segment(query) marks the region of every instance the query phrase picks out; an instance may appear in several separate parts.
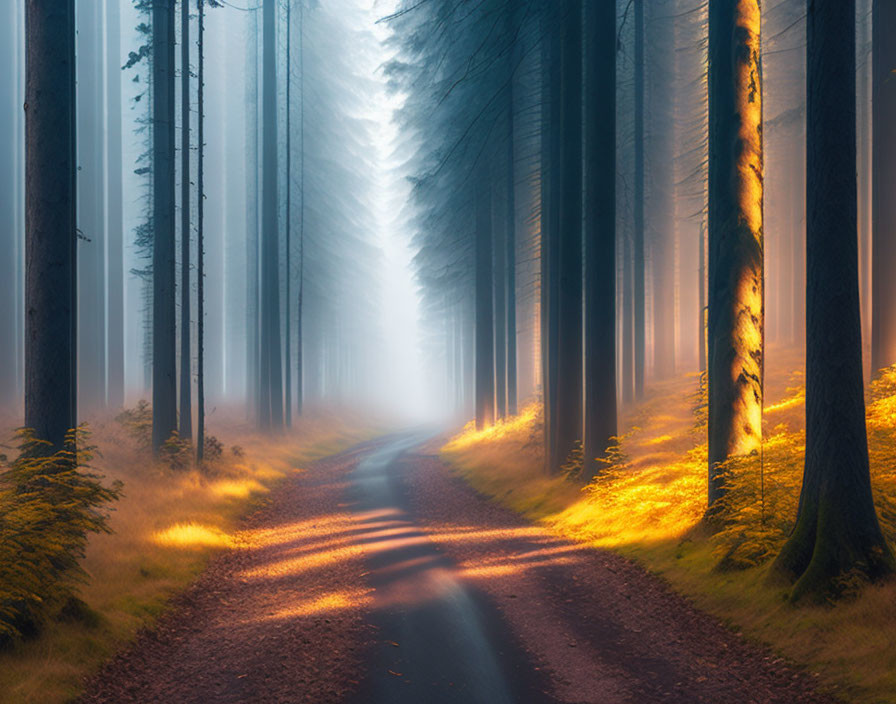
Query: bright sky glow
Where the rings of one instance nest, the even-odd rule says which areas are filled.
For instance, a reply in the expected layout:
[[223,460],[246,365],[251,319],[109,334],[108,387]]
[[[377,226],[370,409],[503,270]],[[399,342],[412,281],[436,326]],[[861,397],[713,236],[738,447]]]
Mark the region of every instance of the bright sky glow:
[[403,214],[410,195],[410,187],[401,163],[395,155],[399,131],[393,119],[394,112],[402,106],[406,96],[389,93],[381,67],[394,56],[393,50],[384,44],[391,31],[387,23],[377,24],[377,20],[393,12],[398,0],[357,0],[365,7],[371,30],[376,40],[370,63],[365,69],[370,71],[378,87],[370,101],[373,147],[378,155],[378,189],[373,204],[379,243],[383,253],[381,310],[383,337],[384,401],[409,419],[420,421],[430,419],[432,411],[428,389],[425,385],[419,333],[419,294],[412,266],[413,253]]

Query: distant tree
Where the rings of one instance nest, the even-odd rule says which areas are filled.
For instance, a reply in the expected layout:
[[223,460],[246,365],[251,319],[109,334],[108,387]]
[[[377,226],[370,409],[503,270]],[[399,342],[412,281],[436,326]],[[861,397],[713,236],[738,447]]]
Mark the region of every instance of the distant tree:
[[76,291],[77,279],[76,182],[76,17],[74,0],[26,0],[26,176],[26,236],[25,315],[26,337],[25,378],[25,425],[33,430],[36,437],[49,442],[51,451],[64,449],[67,433],[76,426]]
[[763,382],[763,160],[760,49],[760,0],[735,0],[709,3],[709,62],[708,85],[709,104],[708,225],[709,254],[708,269],[708,364],[709,416],[708,437],[709,485],[708,498],[710,507],[724,493],[724,474],[720,466],[731,457],[748,455],[760,449]]
[[16,395],[18,389],[17,348],[20,341],[17,329],[17,258],[11,255],[17,251],[21,235],[17,214],[19,207],[16,197],[16,183],[20,176],[16,167],[16,152],[19,139],[16,127],[16,115],[21,108],[16,92],[15,74],[12,68],[16,65],[18,42],[18,23],[15,3],[8,3],[0,20],[0,65],[8,67],[0,78],[0,247],[6,254],[0,261],[0,396],[8,405]]
[[106,4],[107,128],[106,168],[108,187],[107,201],[108,289],[107,301],[108,315],[106,334],[107,340],[107,405],[114,409],[120,409],[124,402],[124,328],[125,324],[124,301],[124,238],[122,108],[121,70],[120,0],[107,0]]
[[602,457],[617,432],[616,332],[616,3],[586,3],[584,28],[585,64],[584,140],[585,218],[584,256],[585,268],[585,322],[584,479],[590,479],[596,471],[595,458]]
[[873,139],[872,162],[872,268],[872,334],[871,361],[873,373],[896,362],[896,278],[892,275],[896,263],[896,197],[896,107],[896,4],[891,0],[874,0],[872,6],[872,127]]
[[299,0],[298,4],[299,20],[298,24],[299,44],[298,48],[299,58],[299,84],[300,108],[297,132],[299,139],[299,178],[298,189],[300,201],[298,208],[299,213],[297,290],[296,335],[296,409],[298,415],[302,415],[304,395],[304,344],[303,327],[305,271],[305,66],[304,51],[305,39],[304,0]]
[[[197,155],[197,428],[196,443],[197,461],[202,463],[205,447],[205,335],[204,264],[205,260],[204,243],[204,156],[205,152],[204,133],[204,99],[205,59],[204,50],[205,28],[205,0],[196,0],[198,15],[198,33],[197,46],[198,50],[197,89],[197,140],[198,144]],[[216,0],[210,0],[211,6],[217,6]]]
[[276,75],[277,55],[276,16],[277,0],[263,0],[263,54],[262,83],[263,101],[262,152],[262,185],[261,300],[260,377],[258,424],[262,428],[278,428],[283,426],[283,394],[280,319],[279,248],[279,219],[277,87]]
[[645,274],[645,158],[644,153],[645,139],[644,116],[645,72],[644,0],[634,0],[634,86],[635,98],[634,121],[634,180],[633,197],[634,203],[633,262],[633,354],[634,395],[637,400],[643,398],[645,387],[646,355],[646,297]]
[[474,208],[475,214],[475,405],[477,429],[491,426],[495,420],[494,312],[493,301],[494,289],[491,175],[487,165],[480,167],[484,173],[479,179],[479,186],[476,191]]
[[103,2],[77,2],[78,24],[77,46],[78,98],[78,195],[77,219],[80,236],[78,244],[78,398],[81,413],[94,412],[105,407],[107,367],[106,362],[106,219],[107,197],[105,182],[105,146],[106,140],[104,86],[103,76],[106,53],[103,31]]
[[790,600],[821,599],[837,593],[850,573],[875,578],[894,572],[894,558],[882,535],[872,499],[864,408],[857,248],[855,0],[810,0],[807,17],[807,265],[806,450],[804,476],[795,528],[773,566],[775,573],[795,582]]
[[180,0],[181,10],[181,36],[180,40],[181,56],[181,74],[180,78],[181,96],[181,245],[180,300],[181,304],[180,331],[180,347],[179,438],[186,441],[192,439],[192,366],[191,343],[191,257],[190,253],[192,204],[191,191],[191,87],[190,4],[188,0]]
[[153,291],[152,339],[153,345],[153,448],[157,453],[177,428],[175,259],[175,0],[154,0],[152,7],[152,35],[151,50],[152,72],[152,135],[153,151],[152,166],[153,188],[153,261],[152,265]]

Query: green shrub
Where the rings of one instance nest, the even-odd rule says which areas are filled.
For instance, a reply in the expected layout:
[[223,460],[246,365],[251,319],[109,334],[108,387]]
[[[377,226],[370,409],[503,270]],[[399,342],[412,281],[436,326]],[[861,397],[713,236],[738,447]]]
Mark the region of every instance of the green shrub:
[[48,453],[48,443],[35,438],[30,430],[18,431],[19,457],[9,464],[4,458],[0,469],[0,640],[7,642],[38,630],[42,624],[75,602],[76,585],[86,579],[86,574],[80,566],[89,534],[108,531],[108,504],[120,496],[121,482],[105,488],[101,483],[102,477],[92,472],[89,466],[95,448],[87,444],[89,435],[83,427],[68,434],[65,448],[55,453]]

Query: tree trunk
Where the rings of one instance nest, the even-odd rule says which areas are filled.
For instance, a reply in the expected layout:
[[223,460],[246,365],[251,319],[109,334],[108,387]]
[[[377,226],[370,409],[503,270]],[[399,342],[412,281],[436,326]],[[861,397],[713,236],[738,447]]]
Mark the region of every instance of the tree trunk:
[[246,84],[247,90],[246,151],[247,172],[246,185],[246,258],[247,274],[246,297],[246,369],[248,405],[257,422],[260,416],[260,338],[261,332],[259,300],[259,210],[258,206],[260,189],[259,170],[259,142],[258,39],[259,33],[257,12],[252,12],[248,24],[249,37],[247,42],[248,52],[246,72],[248,77]]
[[[506,240],[507,222],[506,205],[499,196],[493,200],[499,202],[494,206],[493,221],[493,267],[494,341],[496,418],[503,419],[507,416],[507,395],[507,367],[507,275],[506,256],[507,244]],[[496,173],[501,173],[501,169],[496,169]]]
[[873,246],[872,305],[872,374],[896,362],[896,278],[892,275],[896,263],[896,138],[896,45],[896,4],[891,0],[874,0],[872,10],[873,37],[872,42],[872,95],[873,150],[872,197]]
[[616,335],[616,11],[614,3],[592,3],[586,3],[585,14],[585,262],[585,390],[584,413],[584,480],[590,480],[597,470],[596,458],[604,457],[612,438],[617,435]]
[[[517,305],[516,288],[516,253],[517,231],[515,132],[516,116],[516,97],[518,93],[516,74],[520,59],[518,42],[515,42],[513,49],[510,53],[510,64],[508,82],[506,151],[507,170],[505,175],[506,195],[506,230],[505,234],[506,258],[506,380],[507,415],[514,416],[518,413],[517,341],[516,309]],[[511,15],[511,31],[516,32],[516,17]]]
[[296,324],[297,328],[296,395],[297,414],[301,416],[303,411],[304,387],[304,357],[303,353],[304,345],[303,331],[304,261],[304,238],[305,206],[304,187],[305,143],[304,139],[305,125],[304,40],[304,1],[300,0],[298,4],[299,18],[299,90],[301,103],[300,108],[298,133],[299,139],[299,194],[300,198],[299,209],[298,260],[298,294]]
[[[495,421],[495,392],[493,284],[492,198],[490,177],[486,175],[481,178],[475,196],[475,349],[475,412],[477,429],[490,427]],[[488,165],[477,167],[488,173]]]
[[102,2],[77,2],[78,28],[77,44],[78,160],[78,227],[80,234],[78,249],[78,366],[79,392],[78,407],[82,413],[91,413],[106,407],[106,312],[105,159],[105,146],[103,61],[105,56],[102,28]]
[[644,168],[645,164],[644,153],[644,86],[645,82],[644,31],[644,4],[646,0],[634,0],[635,24],[635,89],[634,142],[635,161],[634,190],[633,275],[634,289],[634,375],[635,399],[643,399],[645,389],[646,333],[645,244],[644,211],[645,179]]
[[175,15],[174,0],[154,0],[152,12],[153,24],[152,54],[153,96],[153,266],[153,447],[157,453],[177,427],[176,383],[175,226]]
[[0,247],[6,254],[0,261],[0,396],[5,410],[11,410],[18,391],[17,370],[18,347],[17,312],[17,272],[19,260],[16,256],[19,235],[17,218],[16,183],[20,176],[17,169],[16,151],[19,140],[15,117],[22,106],[17,98],[16,73],[11,69],[17,64],[18,28],[15,4],[9,3],[5,9],[0,30],[0,65],[8,67],[0,78]]
[[204,457],[205,433],[205,401],[204,324],[205,320],[204,281],[204,265],[205,261],[204,242],[204,108],[204,64],[205,0],[197,0],[198,18],[198,35],[197,118],[198,122],[197,137],[198,146],[197,157],[197,441],[197,461],[201,462]]
[[708,354],[709,423],[708,432],[709,489],[708,496],[710,506],[724,493],[724,478],[719,465],[731,457],[748,455],[759,450],[761,444],[763,325],[763,184],[762,117],[760,59],[760,0],[738,0],[709,4],[709,142],[708,191],[709,195]]
[[107,0],[106,7],[107,37],[107,134],[106,167],[108,183],[107,214],[108,271],[107,378],[107,405],[114,410],[123,407],[125,382],[124,341],[125,318],[124,307],[124,258],[122,101],[121,88],[120,4],[118,0]]
[[180,291],[181,308],[180,329],[180,394],[179,435],[181,440],[192,440],[192,366],[191,343],[191,294],[190,267],[191,216],[191,127],[190,104],[191,97],[190,44],[190,19],[189,0],[180,0],[181,6],[181,207],[181,268]]
[[541,144],[540,167],[541,171],[540,250],[540,307],[543,414],[545,445],[545,466],[548,473],[554,472],[557,413],[557,377],[558,267],[558,247],[560,175],[560,118],[562,65],[561,60],[562,34],[559,27],[560,7],[552,4],[545,12],[541,43]]
[[286,310],[284,336],[284,356],[285,360],[284,397],[285,423],[286,427],[292,427],[292,360],[291,343],[292,303],[291,294],[292,272],[291,252],[292,224],[291,220],[292,192],[292,169],[291,114],[292,109],[291,90],[292,77],[291,50],[292,31],[291,22],[291,0],[287,0],[286,11],[285,104],[285,221],[285,292],[284,297]]
[[555,176],[562,185],[556,200],[560,210],[558,224],[556,296],[557,300],[557,363],[553,370],[556,376],[556,414],[553,426],[555,437],[551,446],[550,463],[552,471],[558,472],[582,438],[583,409],[582,246],[582,168],[582,4],[580,0],[565,0],[562,4],[562,73],[560,85],[561,120],[556,126],[560,131],[559,168],[555,170]]
[[657,381],[672,378],[675,370],[674,242],[675,234],[674,199],[674,168],[676,55],[674,36],[674,17],[676,9],[674,0],[652,0],[646,5],[648,34],[645,38],[647,78],[646,85],[646,186],[644,197],[646,205],[645,221],[650,264],[651,378]]
[[807,267],[806,450],[804,475],[796,526],[774,566],[776,573],[795,581],[790,600],[826,598],[839,592],[848,573],[859,573],[874,579],[893,572],[895,562],[880,530],[871,491],[863,393],[857,239],[855,60],[855,0],[812,0],[807,14]]
[[277,57],[276,18],[277,0],[263,0],[263,83],[262,223],[261,309],[260,390],[259,427],[264,428],[280,428],[283,424],[283,400],[280,319],[279,246],[278,138],[276,64]]
[[75,48],[76,21],[74,0],[26,0],[26,158],[25,389],[25,424],[40,438],[50,442],[52,449],[62,449],[67,432],[76,426],[76,245],[76,85]]

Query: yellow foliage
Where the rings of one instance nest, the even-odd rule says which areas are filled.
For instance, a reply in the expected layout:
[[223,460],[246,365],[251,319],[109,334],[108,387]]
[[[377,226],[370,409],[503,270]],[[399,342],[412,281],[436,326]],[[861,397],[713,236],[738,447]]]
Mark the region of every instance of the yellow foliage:
[[[790,608],[766,579],[766,567],[788,537],[796,515],[803,473],[805,389],[802,372],[787,374],[778,369],[766,386],[787,390],[779,394],[767,393],[763,443],[759,452],[733,461],[726,467],[728,492],[713,517],[719,524],[714,532],[701,530],[707,495],[705,378],[684,377],[661,385],[623,420],[628,432],[620,438],[613,463],[586,487],[544,473],[540,451],[541,421],[537,403],[503,424],[500,430],[476,434],[467,430],[444,446],[442,456],[480,491],[552,528],[559,534],[637,558],[710,611],[774,645],[791,658],[823,672],[822,681],[853,701],[896,701],[896,655],[887,645],[896,638],[896,582],[867,586],[836,608]],[[896,366],[881,371],[867,395],[867,419],[872,487],[880,521],[887,539],[896,546]],[[785,353],[796,366],[796,354]]]
[[228,534],[214,526],[208,526],[192,522],[177,523],[161,531],[153,533],[153,541],[163,546],[176,547],[228,547],[232,544],[232,540]]

